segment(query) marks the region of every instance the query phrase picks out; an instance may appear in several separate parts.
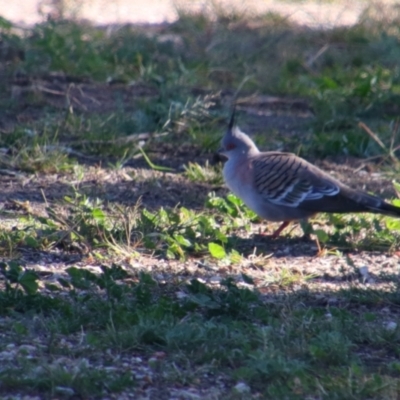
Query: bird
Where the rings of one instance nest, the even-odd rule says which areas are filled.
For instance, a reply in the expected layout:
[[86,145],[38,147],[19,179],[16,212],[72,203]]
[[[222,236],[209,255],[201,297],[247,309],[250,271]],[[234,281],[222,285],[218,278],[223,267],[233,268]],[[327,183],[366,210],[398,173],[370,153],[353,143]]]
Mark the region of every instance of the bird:
[[277,238],[292,221],[305,220],[321,212],[330,213],[355,213],[366,212],[396,217],[400,217],[400,207],[395,206],[374,195],[349,187],[304,159],[299,157],[292,153],[273,151],[261,152],[251,138],[235,124],[235,110],[233,109],[228,128],[221,141],[221,147],[217,152],[227,159],[223,168],[223,174],[224,180],[229,189],[260,217],[268,221],[282,223],[272,236]]

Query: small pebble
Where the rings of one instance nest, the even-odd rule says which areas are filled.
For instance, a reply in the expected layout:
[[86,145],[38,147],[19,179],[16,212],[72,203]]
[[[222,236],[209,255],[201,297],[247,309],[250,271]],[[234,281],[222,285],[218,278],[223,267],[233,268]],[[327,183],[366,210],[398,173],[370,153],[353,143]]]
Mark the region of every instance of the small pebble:
[[234,387],[235,390],[240,393],[248,393],[250,392],[250,388],[247,384],[243,382],[238,382]]
[[72,388],[60,386],[56,386],[55,389],[55,391],[61,394],[69,396],[73,396],[74,394],[74,390]]
[[388,331],[392,331],[396,330],[397,326],[397,323],[393,321],[390,321],[385,324],[385,329]]

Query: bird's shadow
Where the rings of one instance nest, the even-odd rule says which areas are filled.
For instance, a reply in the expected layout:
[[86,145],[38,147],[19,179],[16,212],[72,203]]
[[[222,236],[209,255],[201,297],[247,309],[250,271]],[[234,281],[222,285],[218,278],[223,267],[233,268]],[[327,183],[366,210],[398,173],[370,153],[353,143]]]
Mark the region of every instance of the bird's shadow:
[[276,257],[286,257],[317,256],[319,250],[315,240],[310,238],[281,236],[279,237],[274,237],[271,235],[255,234],[248,238],[244,238],[236,235],[231,235],[229,238],[229,245],[244,256],[247,257],[254,254],[261,254],[268,255],[272,254]]

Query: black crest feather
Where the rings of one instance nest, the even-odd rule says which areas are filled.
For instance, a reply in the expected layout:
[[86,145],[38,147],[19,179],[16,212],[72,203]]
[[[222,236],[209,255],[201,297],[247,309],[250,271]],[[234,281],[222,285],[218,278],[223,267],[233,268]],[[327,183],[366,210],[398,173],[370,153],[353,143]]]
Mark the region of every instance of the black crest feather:
[[228,128],[231,131],[233,129],[235,122],[236,106],[235,102],[232,107],[232,112],[229,123]]

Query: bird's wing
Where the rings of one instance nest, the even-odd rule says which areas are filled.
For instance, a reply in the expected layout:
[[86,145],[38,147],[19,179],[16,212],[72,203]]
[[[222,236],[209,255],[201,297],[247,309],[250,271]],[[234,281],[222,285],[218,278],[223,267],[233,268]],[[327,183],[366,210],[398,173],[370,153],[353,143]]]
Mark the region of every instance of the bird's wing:
[[301,206],[302,203],[321,199],[326,196],[336,196],[340,191],[339,183],[316,167],[291,153],[269,152],[259,154],[253,158],[252,164],[254,175],[254,185],[265,201],[278,205],[295,208]]

